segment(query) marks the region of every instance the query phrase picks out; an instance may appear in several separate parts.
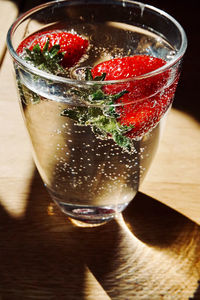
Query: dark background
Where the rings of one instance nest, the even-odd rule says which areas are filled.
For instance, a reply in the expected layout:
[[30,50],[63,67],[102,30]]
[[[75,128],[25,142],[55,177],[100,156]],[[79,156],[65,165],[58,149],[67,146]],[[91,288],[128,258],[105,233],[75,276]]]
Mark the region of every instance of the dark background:
[[173,16],[183,27],[186,33],[188,40],[188,47],[185,56],[184,56],[182,72],[179,85],[178,86],[175,99],[173,106],[178,109],[182,110],[192,115],[197,120],[200,122],[200,101],[198,93],[199,79],[199,74],[200,65],[198,56],[198,52],[200,44],[199,24],[200,24],[199,2],[194,0],[182,1],[177,0],[171,1],[173,0],[159,1],[154,0],[152,1],[147,1],[147,3],[155,6],[167,12]]

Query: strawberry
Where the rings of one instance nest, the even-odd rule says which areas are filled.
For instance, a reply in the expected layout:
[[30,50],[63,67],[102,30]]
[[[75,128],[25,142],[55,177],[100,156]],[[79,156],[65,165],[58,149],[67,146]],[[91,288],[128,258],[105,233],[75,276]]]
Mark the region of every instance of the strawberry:
[[136,55],[134,56],[118,58],[103,62],[95,66],[91,71],[93,78],[105,74],[105,80],[122,80],[127,79],[127,81],[120,83],[109,84],[103,87],[105,94],[112,95],[125,90],[128,92],[123,94],[117,101],[120,105],[115,108],[119,116],[117,120],[121,124],[127,126],[132,126],[132,128],[126,135],[130,138],[137,138],[142,136],[157,125],[163,115],[169,107],[172,101],[176,86],[177,80],[174,81],[170,86],[166,87],[171,73],[168,71],[149,77],[137,80],[134,80],[134,77],[144,75],[157,69],[165,65],[167,63],[162,59],[145,55]]
[[57,67],[59,63],[63,68],[69,68],[75,65],[80,59],[86,51],[88,44],[88,40],[84,39],[80,36],[68,32],[62,31],[56,31],[51,30],[43,32],[36,33],[30,36],[23,41],[19,46],[17,50],[17,54],[22,54],[24,49],[29,56],[24,59],[30,60],[37,68],[44,69],[52,73],[55,73],[56,69],[51,67],[55,63]]

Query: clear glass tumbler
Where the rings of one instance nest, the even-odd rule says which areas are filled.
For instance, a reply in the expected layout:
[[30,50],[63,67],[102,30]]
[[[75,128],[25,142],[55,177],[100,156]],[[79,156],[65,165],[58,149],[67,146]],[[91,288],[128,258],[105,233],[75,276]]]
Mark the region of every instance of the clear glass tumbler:
[[[32,145],[34,160],[43,181],[52,198],[64,213],[73,219],[90,224],[101,224],[112,219],[119,213],[123,211],[134,197],[151,163],[157,148],[165,117],[171,106],[179,77],[182,58],[187,46],[186,36],[182,27],[175,19],[166,13],[151,6],[133,1],[108,0],[104,1],[87,0],[67,1],[62,0],[49,2],[32,9],[19,17],[10,28],[7,37],[7,45],[13,59],[20,99],[20,106]],[[49,73],[37,68],[22,57],[17,50],[21,42],[28,37],[48,31],[65,31],[78,34],[88,41],[89,47],[81,60],[75,66],[68,68],[66,77]],[[153,71],[121,79],[90,78],[87,72],[99,63],[114,59],[117,65],[121,58],[129,56],[143,58],[150,57],[157,58],[165,62]]]

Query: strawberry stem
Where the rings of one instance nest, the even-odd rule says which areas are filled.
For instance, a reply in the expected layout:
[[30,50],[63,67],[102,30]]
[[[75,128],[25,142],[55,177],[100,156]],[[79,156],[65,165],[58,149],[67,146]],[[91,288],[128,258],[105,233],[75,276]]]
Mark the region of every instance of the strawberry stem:
[[[124,90],[116,94],[112,95],[108,95],[103,92],[102,87],[98,84],[94,84],[92,87],[86,90],[84,88],[74,89],[74,88],[70,90],[70,93],[77,96],[85,102],[89,104],[89,106],[78,106],[72,109],[65,109],[61,112],[61,116],[69,117],[75,121],[79,125],[84,126],[90,125],[94,133],[98,136],[103,138],[110,137],[115,141],[115,143],[128,152],[131,152],[132,147],[132,143],[131,139],[126,136],[126,133],[130,131],[134,126],[126,126],[121,124],[116,120],[119,116],[115,108],[115,101],[121,97],[129,91]],[[92,81],[104,81],[107,73],[104,73],[100,76],[93,78],[91,71],[91,69],[87,68],[85,74],[85,79]],[[91,104],[96,105],[91,107]]]
[[25,56],[25,60],[30,62],[31,63],[36,67],[41,70],[43,70],[49,73],[57,75],[62,75],[66,74],[66,70],[61,66],[61,63],[63,59],[65,53],[64,52],[60,52],[60,45],[56,44],[51,47],[49,45],[50,41],[48,37],[47,40],[42,50],[39,44],[35,45],[32,50],[25,48],[25,49],[27,56]]

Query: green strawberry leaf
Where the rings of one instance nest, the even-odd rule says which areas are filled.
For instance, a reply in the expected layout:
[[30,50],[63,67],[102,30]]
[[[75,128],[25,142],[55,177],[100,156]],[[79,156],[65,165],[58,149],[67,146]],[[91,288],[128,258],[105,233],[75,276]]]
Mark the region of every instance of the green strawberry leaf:
[[[74,88],[69,92],[80,97],[85,101],[88,106],[77,106],[76,108],[72,108],[66,109],[61,112],[61,115],[72,119],[79,125],[91,126],[92,130],[97,136],[105,138],[108,137],[112,138],[115,142],[118,145],[126,151],[130,152],[132,148],[132,143],[131,139],[126,136],[126,133],[130,131],[134,126],[126,126],[121,124],[116,120],[119,116],[114,105],[116,100],[123,96],[123,95],[129,92],[125,90],[113,95],[107,95],[102,91],[102,86],[96,84],[87,90],[83,88],[76,89]],[[86,69],[86,74],[85,76],[86,80],[100,81],[105,79],[106,75],[105,72],[100,76],[93,78],[91,71],[91,69]],[[96,106],[91,106],[91,104],[94,105]]]
[[49,73],[57,75],[64,75],[66,74],[66,70],[61,66],[61,62],[63,58],[65,53],[63,52],[59,52],[60,50],[60,45],[58,44],[53,45],[55,46],[49,47],[49,37],[42,50],[38,44],[35,45],[32,50],[25,48],[26,53],[25,60],[31,63],[36,67],[41,70],[43,70]]

